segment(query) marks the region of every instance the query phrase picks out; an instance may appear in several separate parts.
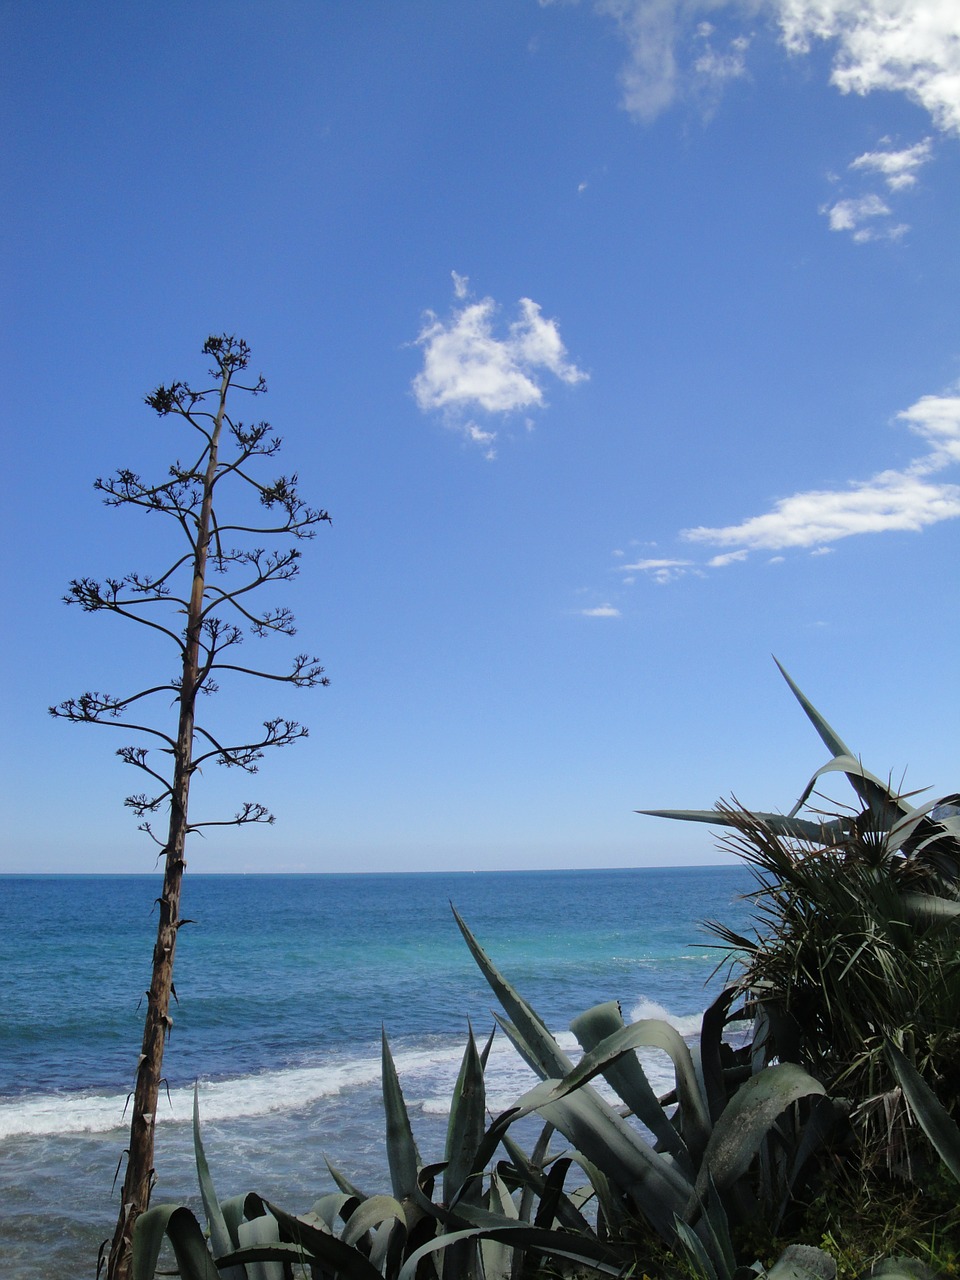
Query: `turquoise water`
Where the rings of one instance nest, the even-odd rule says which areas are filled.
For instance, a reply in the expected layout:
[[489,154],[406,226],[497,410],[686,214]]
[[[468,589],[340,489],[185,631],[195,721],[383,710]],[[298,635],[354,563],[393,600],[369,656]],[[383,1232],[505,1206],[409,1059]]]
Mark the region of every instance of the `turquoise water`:
[[[626,1019],[660,1014],[690,1035],[719,980],[700,920],[712,916],[740,928],[749,914],[739,896],[752,886],[744,867],[607,871],[305,876],[187,876],[181,913],[196,922],[181,930],[177,954],[175,1023],[165,1062],[171,1097],[158,1118],[156,1200],[195,1200],[189,1119],[193,1082],[198,1078],[208,1152],[221,1195],[255,1189],[294,1209],[305,1209],[330,1183],[322,1152],[370,1192],[387,1189],[379,1092],[381,1023],[388,1031],[424,1158],[440,1158],[449,1100],[470,1018],[479,1035],[490,1029],[492,998],[456,928],[449,906],[454,902],[487,952],[566,1043],[571,1018],[599,1000],[619,999]],[[143,1026],[138,1003],[148,982],[157,877],[0,877],[0,1250],[4,1274],[22,1280],[92,1276],[99,1242],[112,1228],[111,1181],[125,1140],[121,1119]],[[532,1081],[506,1044],[497,1044],[487,1069],[491,1108],[507,1107]],[[648,1070],[667,1088],[668,1064],[653,1057]]]

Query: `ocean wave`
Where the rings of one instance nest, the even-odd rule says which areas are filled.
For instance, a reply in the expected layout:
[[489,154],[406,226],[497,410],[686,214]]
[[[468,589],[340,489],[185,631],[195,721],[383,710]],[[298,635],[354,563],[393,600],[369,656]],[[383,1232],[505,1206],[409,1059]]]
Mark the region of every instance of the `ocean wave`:
[[[222,1124],[264,1116],[303,1112],[327,1099],[353,1091],[369,1091],[371,1106],[379,1106],[381,1060],[378,1052],[238,1076],[198,1081],[201,1112],[204,1122]],[[108,1134],[122,1131],[128,1121],[128,1095],[115,1091],[63,1091],[0,1100],[0,1141],[18,1138]],[[448,1115],[463,1054],[463,1040],[432,1039],[427,1043],[395,1046],[394,1059],[409,1110],[432,1116]],[[509,1107],[536,1083],[535,1075],[501,1034],[493,1042],[485,1075],[489,1112],[495,1114]],[[161,1094],[157,1124],[187,1124],[192,1119],[193,1085],[181,1085]],[[631,1012],[631,1019],[663,1017],[686,1036],[699,1031],[700,1015],[678,1018],[653,1001],[641,999]],[[639,1056],[654,1090],[661,1093],[674,1085],[670,1060],[657,1051],[642,1050]],[[573,1034],[565,1031],[555,1035],[560,1046],[575,1063],[582,1052]],[[617,1101],[601,1079],[593,1085]]]
[[[300,1112],[319,1102],[353,1090],[367,1089],[378,1097],[382,1070],[379,1053],[223,1079],[198,1081],[201,1115],[206,1123],[223,1123],[280,1113]],[[77,1091],[28,1095],[0,1102],[0,1139],[110,1133],[124,1129],[127,1094]],[[448,1111],[463,1053],[463,1043],[453,1041],[401,1048],[394,1052],[394,1060],[409,1107],[434,1115]],[[509,1106],[534,1083],[534,1076],[508,1043],[501,1039],[495,1043],[487,1068],[488,1088]],[[192,1119],[193,1085],[177,1087],[161,1094],[157,1124],[184,1124]]]
[[675,1028],[683,1037],[700,1035],[703,1011],[687,1015],[676,1015],[657,1002],[642,996],[630,1010],[629,1021],[634,1022],[644,1019],[659,1019],[665,1021]]

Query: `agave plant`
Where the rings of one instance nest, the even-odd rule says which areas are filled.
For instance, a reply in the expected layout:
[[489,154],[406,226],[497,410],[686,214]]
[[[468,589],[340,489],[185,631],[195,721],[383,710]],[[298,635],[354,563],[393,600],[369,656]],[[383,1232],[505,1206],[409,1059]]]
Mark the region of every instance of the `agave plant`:
[[[617,1002],[601,1004],[574,1019],[571,1027],[585,1053],[574,1066],[538,1014],[502,975],[457,914],[456,919],[469,948],[505,1012],[496,1019],[512,1044],[542,1081],[490,1125],[479,1155],[486,1155],[516,1121],[535,1112],[571,1144],[563,1155],[580,1167],[597,1202],[597,1230],[602,1237],[636,1235],[638,1222],[672,1249],[702,1264],[708,1280],[733,1280],[736,1269],[728,1226],[762,1219],[775,1231],[795,1187],[829,1128],[834,1112],[821,1084],[797,1064],[787,1062],[755,1070],[749,1045],[734,1049],[722,1039],[737,989],[724,990],[704,1015],[699,1041],[691,1048],[670,1023],[654,1018],[625,1025]],[[653,1047],[670,1055],[677,1087],[662,1099],[656,1097],[635,1051]],[[620,1101],[609,1103],[590,1083],[601,1075]]]
[[[306,1214],[294,1215],[253,1193],[220,1201],[207,1162],[201,1134],[197,1091],[194,1100],[194,1144],[199,1185],[207,1224],[206,1233],[189,1207],[171,1204],[155,1206],[136,1221],[133,1280],[153,1280],[165,1237],[173,1248],[181,1280],[282,1280],[295,1273],[317,1280],[411,1280],[428,1275],[436,1280],[511,1280],[523,1254],[546,1256],[611,1276],[620,1275],[627,1255],[600,1240],[592,1226],[563,1193],[561,1176],[539,1177],[540,1161],[529,1161],[515,1144],[510,1145],[516,1164],[484,1172],[488,1161],[483,1072],[491,1041],[480,1051],[470,1031],[451,1107],[444,1161],[426,1167],[421,1161],[386,1034],[382,1041],[382,1082],[392,1194],[366,1196],[332,1165],[327,1166],[338,1190],[320,1197]],[[527,1194],[515,1195],[521,1180]]]
[[[739,970],[738,987],[758,1016],[755,1046],[765,1061],[797,1061],[823,1082],[831,1094],[848,1096],[861,1139],[858,1159],[908,1168],[912,1153],[910,1130],[882,1044],[891,1038],[944,1097],[960,1101],[960,950],[956,943],[960,914],[960,806],[955,795],[917,807],[869,772],[780,666],[782,674],[832,757],[814,774],[788,815],[748,811],[735,804],[719,804],[711,811],[647,811],[674,818],[715,823],[733,829],[724,842],[756,871],[756,933],[749,938],[713,921],[711,926]],[[859,803],[847,813],[827,814],[806,810],[820,777],[837,772],[847,775]]]
[[[804,840],[821,846],[842,845],[853,835],[866,830],[887,836],[889,849],[913,860],[913,866],[927,884],[955,884],[960,878],[960,795],[950,795],[919,808],[910,804],[908,799],[870,773],[794,682],[776,658],[774,662],[832,757],[815,772],[789,813],[756,811],[751,815],[776,836]],[[846,775],[861,805],[862,809],[827,817],[817,813],[800,816],[821,778],[837,771]],[[711,810],[639,810],[640,814],[721,826],[737,826],[736,810],[720,804]]]
[[[692,1049],[670,1024],[652,1018],[625,1026],[617,1003],[601,1004],[576,1018],[571,1026],[585,1052],[577,1065],[571,1063],[542,1019],[501,974],[457,914],[459,928],[504,1011],[498,1023],[542,1082],[487,1124],[483,1074],[492,1038],[480,1050],[470,1032],[453,1098],[443,1162],[423,1164],[387,1039],[383,1036],[382,1081],[392,1195],[366,1196],[332,1165],[327,1165],[338,1190],[320,1198],[304,1215],[292,1215],[254,1194],[220,1202],[205,1157],[195,1096],[194,1141],[208,1239],[191,1211],[183,1206],[160,1205],[138,1220],[135,1242],[136,1280],[153,1277],[164,1235],[171,1241],[183,1280],[280,1280],[295,1263],[312,1277],[472,1280],[510,1280],[526,1254],[618,1276],[636,1260],[645,1232],[693,1261],[705,1261],[709,1280],[733,1280],[728,1225],[763,1215],[776,1222],[809,1154],[822,1138],[829,1106],[822,1085],[792,1062],[753,1072],[747,1045],[735,1050],[721,1038],[736,993],[729,989],[705,1012],[701,1042]],[[665,1051],[674,1064],[676,1088],[662,1100],[655,1095],[635,1051],[643,1047]],[[544,1124],[529,1156],[510,1132],[519,1119],[536,1114]],[[619,1101],[607,1102],[590,1083],[602,1074]],[[555,1132],[567,1141],[562,1150],[551,1150]]]

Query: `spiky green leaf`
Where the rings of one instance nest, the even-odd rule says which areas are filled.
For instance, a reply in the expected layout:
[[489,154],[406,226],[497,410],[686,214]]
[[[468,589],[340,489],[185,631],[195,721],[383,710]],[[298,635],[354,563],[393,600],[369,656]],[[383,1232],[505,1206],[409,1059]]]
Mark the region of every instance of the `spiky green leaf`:
[[825,1095],[824,1086],[795,1063],[781,1063],[764,1069],[744,1083],[733,1097],[716,1124],[705,1152],[703,1164],[697,1180],[697,1195],[702,1200],[707,1188],[708,1178],[712,1178],[718,1189],[722,1191],[731,1186],[746,1172],[764,1137],[778,1118],[787,1107],[804,1097]]
[[921,1127],[955,1179],[960,1180],[960,1129],[939,1101],[934,1093],[900,1049],[889,1041],[884,1044],[884,1051],[908,1102]]
[[541,1018],[504,977],[485,953],[456,909],[452,908],[458,926],[483,975],[527,1045],[545,1078],[559,1078],[568,1072],[573,1064],[561,1049]]
[[394,1196],[401,1202],[416,1199],[418,1191],[418,1173],[421,1163],[395,1065],[384,1030],[382,1034],[382,1089],[386,1121],[387,1154]]
[[462,1196],[477,1200],[481,1193],[479,1178],[471,1178],[474,1162],[485,1132],[486,1111],[484,1077],[484,1067],[471,1028],[454,1091],[447,1129],[445,1158],[447,1163],[443,1175],[443,1200],[450,1207]]
[[155,1207],[138,1216],[134,1225],[132,1274],[133,1280],[153,1280],[158,1258],[164,1235],[168,1237],[173,1248],[182,1280],[220,1280],[220,1274],[209,1252],[203,1232],[194,1214],[183,1206],[167,1204]]
[[[671,1152],[686,1168],[691,1177],[693,1171],[685,1145],[678,1131],[661,1105],[649,1082],[641,1064],[634,1054],[626,1054],[602,1067],[604,1077],[634,1114],[653,1134],[662,1148]],[[611,1001],[593,1007],[574,1019],[569,1026],[588,1056],[611,1036],[625,1028],[619,1002]]]

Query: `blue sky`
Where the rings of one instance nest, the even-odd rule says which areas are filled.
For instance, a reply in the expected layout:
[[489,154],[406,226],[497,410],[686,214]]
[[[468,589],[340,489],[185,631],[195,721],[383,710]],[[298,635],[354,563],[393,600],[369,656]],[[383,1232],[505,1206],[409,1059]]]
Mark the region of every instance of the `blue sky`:
[[151,871],[155,857],[121,802],[136,785],[116,759],[112,734],[50,720],[46,706],[92,687],[118,692],[169,673],[170,662],[115,619],[85,616],[59,602],[70,578],[158,567],[170,548],[151,522],[101,506],[91,481],[122,466],[160,472],[182,447],[141,401],[160,381],[203,379],[202,342],[211,331],[244,335],[271,390],[257,408],[284,436],[283,464],[334,520],[309,547],[288,601],[332,685],[309,693],[225,687],[216,712],[229,724],[289,713],[311,726],[310,740],[266,760],[257,779],[207,775],[195,784],[195,817],[213,816],[249,797],[270,805],[278,824],[195,841],[192,870],[395,870],[648,865],[721,860],[710,832],[635,816],[637,807],[706,806],[731,794],[754,806],[788,809],[825,754],[769,658],[775,654],[872,770],[941,795],[960,786],[957,556],[960,527],[960,25],[953,0],[687,0],[410,0],[67,4],[2,2],[4,475],[5,871]]

